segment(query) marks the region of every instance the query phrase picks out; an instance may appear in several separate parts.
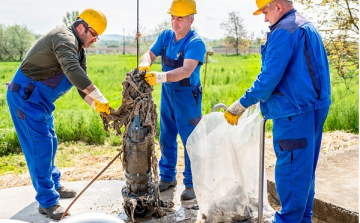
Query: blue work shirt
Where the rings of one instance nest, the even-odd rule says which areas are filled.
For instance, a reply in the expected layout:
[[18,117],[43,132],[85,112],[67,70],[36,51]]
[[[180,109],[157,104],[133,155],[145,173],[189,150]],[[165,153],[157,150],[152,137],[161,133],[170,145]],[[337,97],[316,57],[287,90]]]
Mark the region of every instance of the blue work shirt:
[[[177,60],[179,55],[178,54],[181,47],[183,43],[192,32],[194,34],[187,43],[184,49],[184,59],[191,59],[198,60],[199,62],[195,69],[190,77],[190,85],[196,85],[200,83],[200,68],[203,63],[204,57],[206,50],[204,42],[202,38],[194,30],[190,30],[186,36],[180,40],[175,42],[175,36],[176,35],[172,34],[166,50],[166,57],[167,57],[173,60]],[[169,29],[166,29],[160,33],[157,39],[150,48],[156,57],[161,55],[161,51],[162,51],[165,40],[169,32],[173,32]],[[173,69],[163,64],[163,70],[168,71]]]
[[276,23],[270,27],[266,44],[261,46],[261,59],[262,63],[261,72],[257,77],[253,84],[240,99],[240,103],[246,108],[260,101],[262,115],[267,119],[271,119],[292,116],[328,107],[331,103],[330,92],[330,77],[328,61],[325,49],[321,38],[318,32],[312,23],[295,10],[293,9],[287,13]]

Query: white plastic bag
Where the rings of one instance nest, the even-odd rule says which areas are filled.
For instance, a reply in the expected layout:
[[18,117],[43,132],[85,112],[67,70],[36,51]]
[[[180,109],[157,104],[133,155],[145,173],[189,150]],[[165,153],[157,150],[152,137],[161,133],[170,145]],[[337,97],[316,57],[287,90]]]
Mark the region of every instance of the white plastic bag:
[[[228,124],[224,117],[224,113],[218,112],[213,112],[204,116],[187,140],[186,148],[191,162],[192,175],[194,188],[200,210],[204,219],[208,222],[228,222],[241,221],[249,219],[253,219],[257,217],[259,170],[260,127],[261,120],[259,104],[246,110],[239,120],[237,126],[232,126]],[[264,216],[268,211],[273,212],[272,208],[268,204],[267,196],[264,196]],[[264,194],[267,194],[266,179],[264,179]]]

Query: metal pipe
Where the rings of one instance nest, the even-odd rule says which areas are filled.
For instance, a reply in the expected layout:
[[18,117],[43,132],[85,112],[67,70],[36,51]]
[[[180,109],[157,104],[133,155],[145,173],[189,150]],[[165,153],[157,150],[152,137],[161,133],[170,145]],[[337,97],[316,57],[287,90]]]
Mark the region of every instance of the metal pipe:
[[208,60],[208,56],[210,56],[214,54],[213,52],[207,51],[206,53],[205,68],[204,83],[203,90],[205,88],[206,82],[206,78],[207,68]]
[[215,112],[218,108],[223,108],[225,112],[227,110],[227,106],[226,105],[222,103],[219,103],[215,105],[211,111],[211,112]]
[[103,169],[92,179],[90,183],[87,184],[87,185],[75,198],[66,209],[62,216],[61,216],[60,220],[62,220],[66,215],[69,210],[72,206],[77,200],[88,188],[91,184],[97,180],[97,178],[101,176],[106,169],[118,158],[119,158],[123,151],[121,149],[120,152],[109,162],[107,166]]
[[139,61],[139,39],[138,41],[139,37],[139,0],[137,0],[137,32],[136,36],[137,46],[137,67],[138,69]]
[[267,120],[265,119],[264,118],[261,122],[260,131],[260,148],[259,167],[259,186],[258,205],[258,222],[261,223],[263,222],[263,199],[264,179],[264,161],[265,141],[265,125]]
[[208,56],[208,52],[206,52],[205,67],[204,82],[204,87],[202,88],[205,88],[206,82],[206,74],[207,70]]

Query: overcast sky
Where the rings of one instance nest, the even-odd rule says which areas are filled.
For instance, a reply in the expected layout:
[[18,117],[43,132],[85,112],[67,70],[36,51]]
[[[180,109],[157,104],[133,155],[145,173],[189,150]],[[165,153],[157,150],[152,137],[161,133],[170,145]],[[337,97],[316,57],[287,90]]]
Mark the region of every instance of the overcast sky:
[[[137,14],[137,0],[36,0],[0,0],[0,24],[11,25],[17,24],[21,25],[25,25],[32,31],[37,34],[44,34],[54,28],[63,24],[62,19],[66,14],[66,12],[79,11],[80,14],[84,9],[90,7],[98,9],[106,15],[108,23],[107,28],[103,34],[118,34],[122,35],[124,30],[126,36],[136,30]],[[227,20],[229,12],[239,12],[244,21],[247,30],[249,34],[254,32],[255,36],[261,36],[261,30],[268,31],[268,24],[264,22],[264,15],[254,16],[252,14],[256,9],[256,5],[255,0],[196,0],[197,6],[197,13],[193,24],[201,36],[212,39],[219,39],[224,37],[224,30],[220,28],[220,23]],[[143,27],[148,31],[152,30],[157,25],[166,20],[170,21],[170,15],[166,14],[171,4],[172,0],[139,0],[139,25]]]

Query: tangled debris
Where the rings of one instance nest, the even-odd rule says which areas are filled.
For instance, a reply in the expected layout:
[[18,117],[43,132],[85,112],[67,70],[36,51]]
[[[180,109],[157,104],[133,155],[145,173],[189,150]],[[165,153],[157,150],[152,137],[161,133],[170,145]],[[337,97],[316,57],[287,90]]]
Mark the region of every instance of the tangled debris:
[[[117,135],[124,137],[126,134],[131,122],[133,119],[136,105],[140,106],[139,112],[141,125],[148,128],[148,137],[154,138],[157,127],[157,119],[156,106],[152,97],[153,87],[146,83],[144,78],[146,71],[140,71],[139,72],[137,68],[126,74],[125,80],[122,83],[123,87],[122,96],[122,103],[120,107],[116,110],[112,110],[110,114],[102,117],[104,128],[109,133],[109,128],[117,131]],[[123,135],[121,130],[122,126],[126,126]]]
[[[127,161],[124,157],[128,153],[125,141],[128,140],[128,132],[130,125],[137,114],[140,118],[140,126],[147,129],[145,139],[150,140],[149,144],[150,152],[150,157],[149,157],[152,170],[152,177],[149,178],[153,180],[154,187],[155,207],[148,207],[152,210],[149,214],[158,217],[162,217],[165,213],[161,208],[161,202],[159,198],[158,181],[158,162],[155,153],[154,138],[157,127],[157,119],[156,106],[152,97],[153,87],[146,83],[144,79],[146,71],[139,71],[137,68],[126,74],[126,78],[122,83],[123,87],[122,96],[122,105],[116,110],[111,110],[111,114],[102,116],[103,125],[105,130],[109,132],[109,129],[114,129],[117,135],[122,136],[122,146],[123,156],[122,161],[124,170],[127,170]],[[129,206],[132,220],[134,221],[134,212],[140,202],[132,197],[129,196],[124,198],[124,207],[128,206],[125,204],[131,204]],[[145,194],[142,194],[140,198],[142,207],[143,206],[149,205],[142,201],[148,199]],[[125,129],[122,131],[122,126]]]

